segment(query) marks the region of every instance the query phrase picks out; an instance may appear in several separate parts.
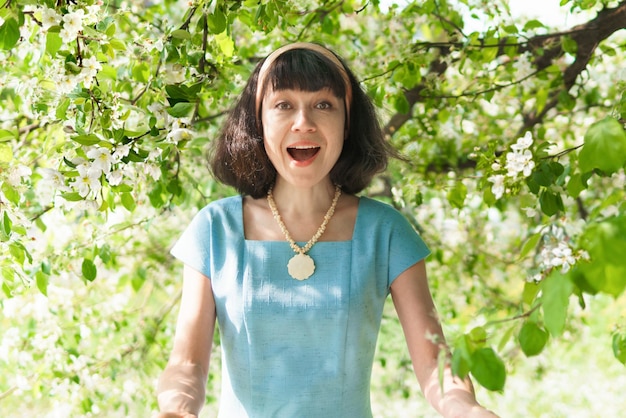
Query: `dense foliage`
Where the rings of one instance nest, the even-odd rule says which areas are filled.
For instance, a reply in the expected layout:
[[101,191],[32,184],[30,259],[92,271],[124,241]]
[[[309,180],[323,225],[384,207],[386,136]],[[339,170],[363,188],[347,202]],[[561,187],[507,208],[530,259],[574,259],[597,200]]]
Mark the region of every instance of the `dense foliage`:
[[[168,256],[168,248],[198,208],[233,191],[214,182],[206,169],[206,150],[255,63],[278,45],[297,40],[317,41],[332,47],[349,62],[378,106],[388,138],[408,158],[395,162],[368,190],[368,194],[393,203],[410,218],[434,251],[429,263],[432,286],[450,340],[452,365],[456,374],[469,375],[486,390],[506,392],[506,378],[520,358],[548,355],[551,342],[585,327],[597,298],[622,296],[626,285],[626,131],[626,75],[622,62],[626,47],[626,1],[562,0],[561,7],[587,20],[576,27],[556,29],[539,20],[513,19],[507,1],[443,0],[416,1],[382,10],[378,1],[200,0],[191,1],[7,0],[0,7],[0,307],[0,409],[46,411],[51,416],[144,416],[155,408],[154,381],[168,358],[180,285],[180,266]],[[626,364],[626,322],[617,317],[606,320],[614,361]],[[386,338],[383,334],[379,364],[387,366]],[[213,370],[209,385],[214,388],[219,377]]]

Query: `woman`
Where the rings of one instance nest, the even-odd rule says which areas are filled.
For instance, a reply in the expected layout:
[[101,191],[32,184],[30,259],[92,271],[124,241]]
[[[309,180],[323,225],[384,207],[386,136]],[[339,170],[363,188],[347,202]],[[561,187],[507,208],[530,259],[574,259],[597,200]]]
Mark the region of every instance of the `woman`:
[[219,417],[238,418],[372,417],[369,390],[373,358],[385,299],[390,292],[405,334],[416,375],[428,401],[445,417],[494,417],[476,403],[470,381],[453,378],[447,370],[442,393],[438,378],[438,354],[446,346],[428,287],[424,260],[429,250],[407,221],[390,206],[355,194],[367,186],[374,175],[384,170],[391,152],[382,135],[373,106],[346,65],[332,52],[318,44],[298,43],[279,48],[257,66],[223,129],[212,158],[211,169],[217,179],[236,188],[242,195],[213,202],[199,212],[171,252],[185,263],[182,301],[172,355],[158,385],[159,417],[196,417],[203,405],[215,320],[219,321],[223,375]]

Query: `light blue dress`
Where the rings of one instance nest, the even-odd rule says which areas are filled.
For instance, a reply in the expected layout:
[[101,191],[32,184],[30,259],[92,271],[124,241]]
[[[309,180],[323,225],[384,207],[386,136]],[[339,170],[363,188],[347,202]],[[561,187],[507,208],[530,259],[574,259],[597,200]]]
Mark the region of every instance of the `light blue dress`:
[[219,418],[372,418],[369,389],[374,353],[384,305],[391,283],[402,272],[429,254],[427,247],[406,219],[389,205],[364,197],[360,198],[352,241],[319,242],[307,253],[315,260],[315,273],[305,281],[294,280],[287,272],[287,264],[294,252],[285,241],[252,241],[244,239],[241,195],[212,202],[197,214],[172,250],[174,256],[210,278],[215,299],[222,349],[222,385]]

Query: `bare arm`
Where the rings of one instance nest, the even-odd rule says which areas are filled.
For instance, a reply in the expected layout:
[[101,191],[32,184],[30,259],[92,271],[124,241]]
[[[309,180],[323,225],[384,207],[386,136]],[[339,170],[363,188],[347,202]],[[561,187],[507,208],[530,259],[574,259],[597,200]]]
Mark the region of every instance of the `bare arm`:
[[191,418],[197,416],[205,401],[205,388],[208,375],[209,363],[216,319],[215,304],[209,278],[190,267],[185,266],[181,302],[174,341],[174,346],[167,365],[160,378],[157,389],[159,406],[161,413],[156,417],[161,418]]
[[443,392],[439,381],[438,358],[440,350],[446,350],[444,336],[429,289],[424,260],[405,270],[392,284],[391,293],[396,310],[405,335],[414,370],[424,395],[430,404],[445,417],[466,417],[481,418],[496,417],[496,415],[482,408],[476,401],[470,378],[463,380],[453,376],[448,365],[444,371]]

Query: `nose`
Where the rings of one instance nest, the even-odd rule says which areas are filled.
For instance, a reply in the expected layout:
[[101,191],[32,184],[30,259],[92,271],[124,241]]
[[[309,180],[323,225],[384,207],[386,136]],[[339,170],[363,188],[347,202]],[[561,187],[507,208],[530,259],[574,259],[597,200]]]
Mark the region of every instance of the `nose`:
[[297,111],[294,116],[294,120],[292,126],[292,130],[295,132],[310,132],[315,131],[315,124],[311,113],[309,109],[304,108]]

